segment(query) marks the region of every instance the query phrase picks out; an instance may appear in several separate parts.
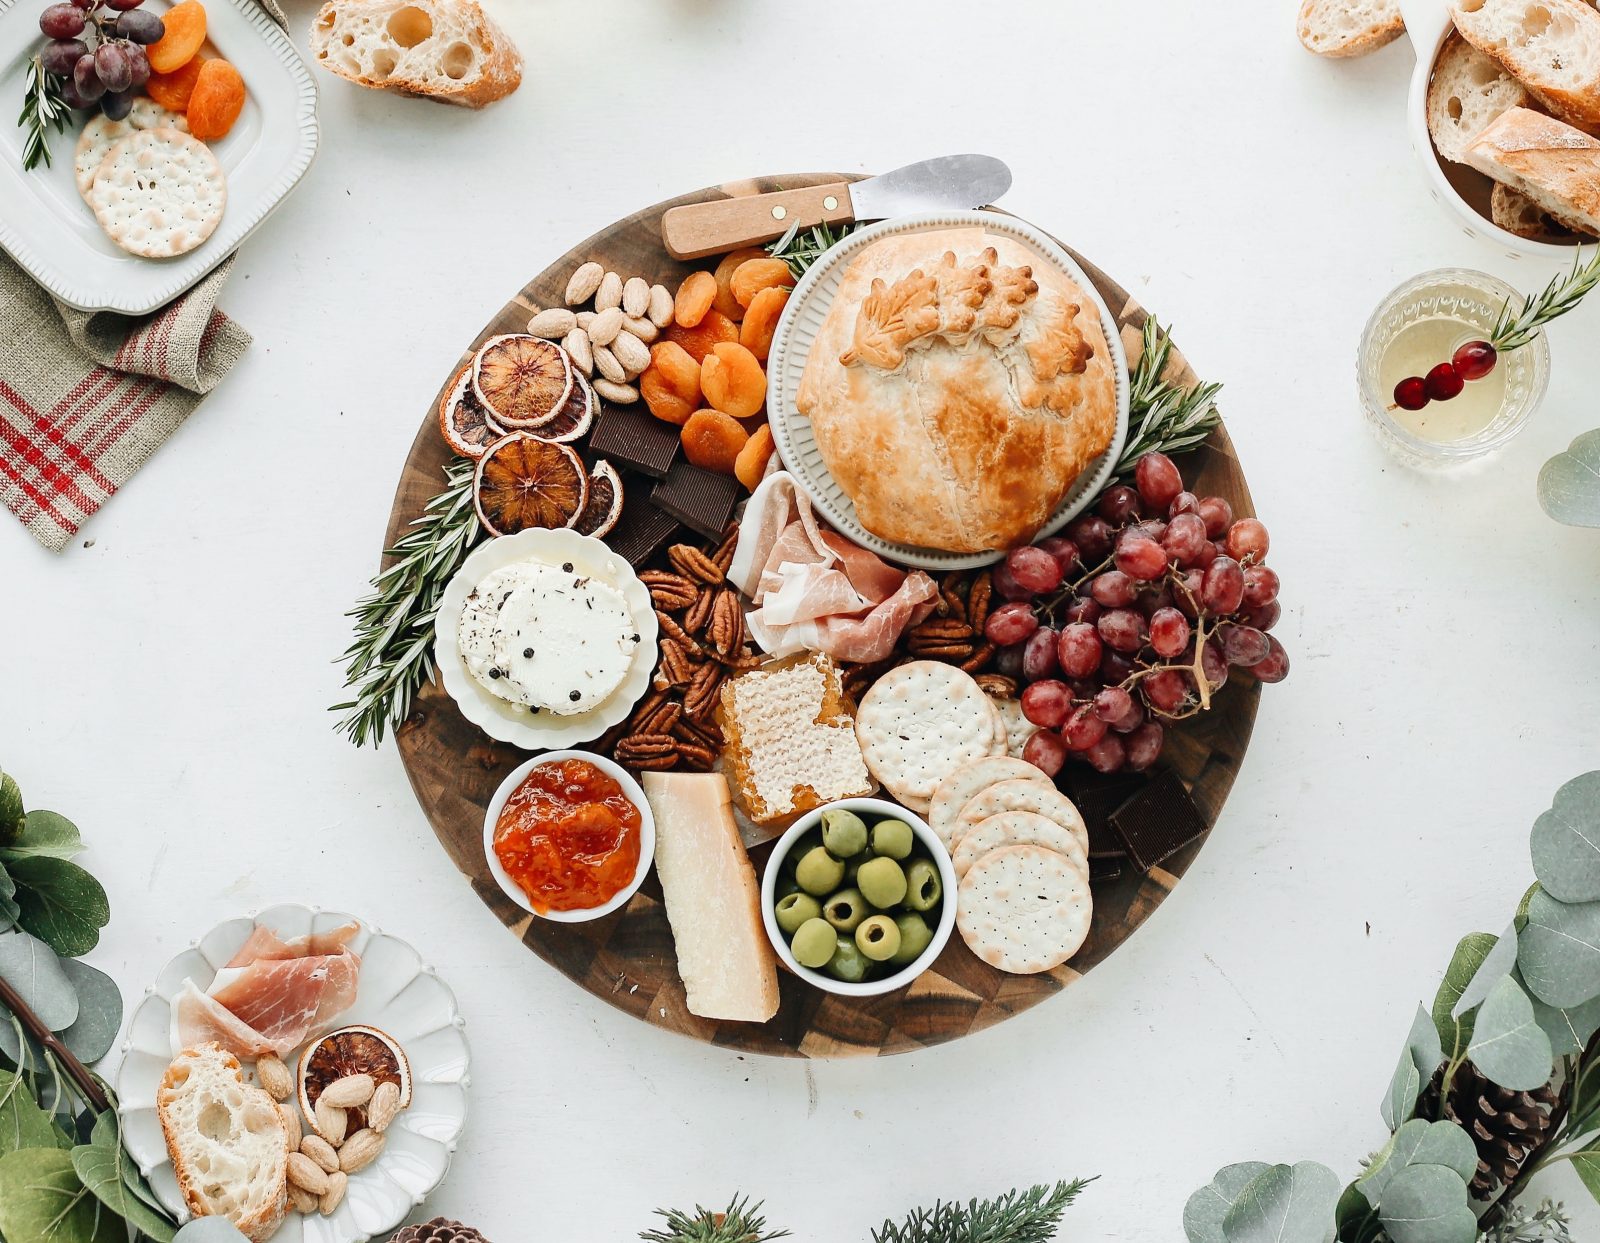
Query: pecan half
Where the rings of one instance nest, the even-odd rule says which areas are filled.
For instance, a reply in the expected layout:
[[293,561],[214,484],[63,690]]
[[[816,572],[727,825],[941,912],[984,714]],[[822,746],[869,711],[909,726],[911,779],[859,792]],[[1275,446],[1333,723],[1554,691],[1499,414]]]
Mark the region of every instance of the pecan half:
[[955,617],[944,619],[931,617],[909,630],[908,641],[939,641],[950,643],[968,640],[973,637],[973,628]]
[[989,614],[993,591],[991,571],[985,570],[977,575],[973,582],[968,596],[967,619],[975,634],[982,632]]
[[946,576],[939,584],[939,593],[943,606],[936,609],[936,616],[943,616],[965,623],[967,616],[967,606],[964,596],[964,583],[963,576],[957,572]]
[[675,544],[668,549],[667,558],[682,573],[700,582],[712,585],[720,585],[724,579],[724,572],[707,554],[697,547],[687,544]]
[[639,576],[649,590],[653,605],[658,609],[677,611],[688,607],[694,603],[697,592],[695,584],[683,576],[660,571],[647,571]]
[[683,708],[680,704],[663,698],[662,702],[647,713],[636,713],[632,720],[632,732],[636,734],[652,733],[657,734],[668,734],[683,714]]
[[974,651],[972,644],[935,642],[931,643],[920,643],[913,641],[909,646],[909,651],[917,657],[950,662],[961,662],[971,657]]
[[696,664],[681,645],[674,640],[666,639],[661,642],[661,659],[653,684],[658,690],[687,685],[692,681],[696,671]]
[[682,627],[676,619],[658,609],[656,613],[663,635],[663,652],[668,641],[676,642],[687,652],[694,653],[697,657],[703,656],[704,651],[699,642]]
[[615,756],[619,763],[635,765],[640,761],[665,757],[675,757],[680,743],[668,733],[637,733],[626,736],[615,745]]
[[966,672],[975,673],[986,666],[992,659],[995,653],[995,647],[992,643],[984,642],[973,653],[971,657],[961,663],[960,667]]
[[745,630],[745,622],[736,592],[729,589],[723,589],[718,592],[712,608],[707,630],[707,639],[719,655],[725,658],[736,654],[743,645]]
[[1018,688],[1015,679],[999,673],[983,673],[975,676],[975,680],[982,689],[993,698],[1016,698]]
[[694,602],[685,614],[683,624],[686,630],[697,635],[704,633],[709,618],[718,593],[717,589],[707,586],[701,586]]
[[707,664],[697,672],[694,679],[685,691],[682,705],[684,713],[693,718],[701,717],[718,702],[721,687],[726,680],[727,674],[718,664]]
[[704,771],[710,770],[715,764],[718,755],[711,748],[688,742],[679,742],[677,752],[678,758],[689,767]]

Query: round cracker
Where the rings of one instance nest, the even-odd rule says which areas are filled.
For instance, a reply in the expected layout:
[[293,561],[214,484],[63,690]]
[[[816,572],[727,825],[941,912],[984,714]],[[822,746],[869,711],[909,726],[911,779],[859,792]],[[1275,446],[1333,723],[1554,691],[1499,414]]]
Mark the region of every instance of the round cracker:
[[1027,811],[1042,815],[1068,830],[1078,840],[1086,858],[1088,851],[1088,836],[1085,823],[1072,801],[1052,784],[1025,780],[1006,780],[987,787],[966,803],[958,814],[951,834],[958,848],[963,835],[983,820],[1007,811]]
[[188,124],[186,118],[165,108],[145,96],[134,101],[128,118],[113,121],[102,114],[95,115],[84,127],[79,136],[74,157],[74,177],[80,195],[86,197],[98,170],[114,145],[135,131],[168,127],[187,132]]
[[956,921],[965,942],[980,959],[1005,972],[1027,974],[1047,971],[1067,961],[1080,949],[1088,934],[1092,918],[1092,896],[1087,879],[1061,854],[1039,846],[1007,846],[982,855],[959,882]]
[[1007,780],[1033,780],[1046,784],[1052,784],[1041,770],[1020,760],[1001,755],[985,757],[965,764],[944,778],[936,788],[929,810],[929,825],[947,848],[953,847],[955,822],[960,811],[976,795],[989,786]]
[[990,754],[994,756],[1003,756],[1007,754],[1008,746],[1008,731],[1006,723],[993,697],[988,697],[988,705],[994,725],[994,737],[990,749]]
[[1022,711],[1019,699],[1007,698],[995,701],[997,711],[1006,731],[1006,754],[1014,758],[1021,759],[1028,739],[1040,728],[1028,720]]
[[226,206],[226,180],[221,166],[206,144],[174,128],[137,130],[117,142],[100,166],[86,198],[103,230],[122,250],[145,258],[170,258],[193,250],[205,242],[221,220]]
[[990,755],[995,735],[995,719],[988,706],[989,698],[971,676],[957,667],[933,661],[914,661],[890,670],[866,691],[856,715],[856,735],[870,773],[898,799],[926,804],[941,779],[962,764]]
[[1032,812],[1002,812],[980,822],[964,834],[952,857],[953,867],[958,877],[963,876],[979,858],[991,851],[1010,846],[1038,846],[1058,852],[1082,872],[1086,880],[1089,874],[1087,857],[1074,833],[1046,817]]

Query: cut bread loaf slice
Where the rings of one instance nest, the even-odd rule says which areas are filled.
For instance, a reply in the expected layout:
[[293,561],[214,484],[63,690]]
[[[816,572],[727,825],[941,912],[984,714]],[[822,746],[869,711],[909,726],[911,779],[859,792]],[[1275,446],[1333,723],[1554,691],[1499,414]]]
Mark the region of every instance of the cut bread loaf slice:
[[285,1215],[288,1199],[286,1173],[289,1151],[287,1126],[276,1102],[263,1089],[246,1083],[238,1060],[213,1041],[183,1051],[169,1064],[156,1095],[157,1112],[178,1183],[190,1212],[196,1216],[220,1216],[229,1220],[254,1243],[263,1243],[277,1230]]
[[1343,58],[1361,56],[1384,46],[1400,36],[1405,31],[1398,0],[1303,0],[1298,14],[1298,33],[1301,42],[1308,50],[1322,56]]
[[1573,241],[1575,232],[1588,232],[1571,229],[1556,219],[1524,194],[1503,183],[1496,183],[1491,193],[1491,216],[1496,225],[1518,236],[1531,240],[1560,243]]
[[1493,121],[1509,108],[1527,106],[1529,93],[1497,60],[1476,48],[1458,33],[1452,33],[1435,62],[1427,96],[1427,123],[1436,149],[1443,158],[1462,164],[1467,145]]
[[1467,164],[1520,192],[1561,223],[1589,232],[1600,232],[1600,142],[1562,121],[1519,107],[1500,115],[1465,151]]
[[1600,13],[1583,0],[1452,0],[1452,14],[1458,31],[1482,51],[1495,58],[1555,115],[1583,129],[1600,129]]
[[513,43],[473,0],[327,0],[314,20],[310,36],[310,48],[318,64],[362,86],[396,91],[478,109],[514,91],[521,82],[522,59]]

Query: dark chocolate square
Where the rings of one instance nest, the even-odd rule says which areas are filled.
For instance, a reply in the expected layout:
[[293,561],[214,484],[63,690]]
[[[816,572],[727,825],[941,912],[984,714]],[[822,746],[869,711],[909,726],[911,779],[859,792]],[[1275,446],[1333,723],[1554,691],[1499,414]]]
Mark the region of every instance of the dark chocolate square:
[[651,480],[630,474],[623,476],[624,505],[617,526],[603,538],[613,551],[627,559],[636,569],[642,567],[655,553],[682,529],[676,519],[660,510],[650,499]]
[[1193,801],[1183,781],[1172,770],[1164,770],[1111,815],[1111,825],[1121,840],[1131,861],[1142,871],[1148,871],[1205,834],[1209,827]]
[[595,457],[608,459],[620,467],[636,470],[657,479],[667,474],[680,445],[680,432],[677,427],[651,415],[646,408],[638,404],[623,405],[605,404],[590,435],[589,450]]
[[681,459],[672,465],[665,478],[654,487],[650,496],[655,505],[708,539],[720,539],[730,520],[734,507],[743,491],[742,485],[733,476],[701,469]]
[[1083,818],[1088,831],[1090,858],[1117,857],[1125,853],[1121,842],[1110,826],[1110,817],[1147,783],[1145,775],[1130,773],[1102,774],[1085,765],[1073,765],[1064,774],[1067,791]]
[[1089,877],[1091,885],[1113,882],[1121,877],[1124,867],[1124,856],[1100,858],[1091,857],[1089,861]]

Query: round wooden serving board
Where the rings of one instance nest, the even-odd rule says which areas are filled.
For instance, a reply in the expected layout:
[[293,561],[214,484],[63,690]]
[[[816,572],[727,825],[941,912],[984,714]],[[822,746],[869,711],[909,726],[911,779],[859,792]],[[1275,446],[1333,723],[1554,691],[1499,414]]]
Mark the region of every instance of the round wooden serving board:
[[[1104,960],[1154,911],[1190,865],[1204,840],[1196,841],[1144,876],[1128,866],[1117,879],[1095,885],[1093,930],[1071,964],[1039,975],[1007,975],[979,961],[956,935],[938,961],[909,987],[885,996],[855,999],[825,994],[782,972],[778,1015],[764,1026],[706,1020],[687,1012],[672,937],[654,875],[623,911],[586,925],[536,920],[506,898],[488,872],[482,846],[483,813],[495,789],[525,754],[487,737],[464,720],[435,677],[395,736],[411,784],[439,839],[477,894],[530,950],[593,994],[646,1023],[739,1051],[810,1057],[889,1054],[933,1045],[981,1030],[1037,1004]],[[664,251],[659,231],[662,211],[674,205],[840,180],[836,173],[764,178],[702,190],[640,211],[579,244],[525,286],[463,350],[463,361],[490,335],[524,331],[532,309],[560,305],[569,273],[585,260],[676,288],[692,266],[675,262]],[[1214,825],[1239,769],[1257,711],[1259,684],[1235,678],[1212,709],[1170,730],[1161,763],[1181,775],[1207,825]],[[450,453],[437,428],[437,394],[427,407],[397,490],[385,545],[389,548],[441,487]],[[1241,516],[1253,513],[1248,488],[1225,430],[1218,427],[1203,446],[1180,461],[1188,484],[1196,493],[1223,495]],[[1145,313],[1121,287],[1073,251],[1115,313],[1133,362]],[[1196,378],[1176,353],[1174,363],[1189,382]],[[758,847],[752,854],[760,868],[766,851]]]

